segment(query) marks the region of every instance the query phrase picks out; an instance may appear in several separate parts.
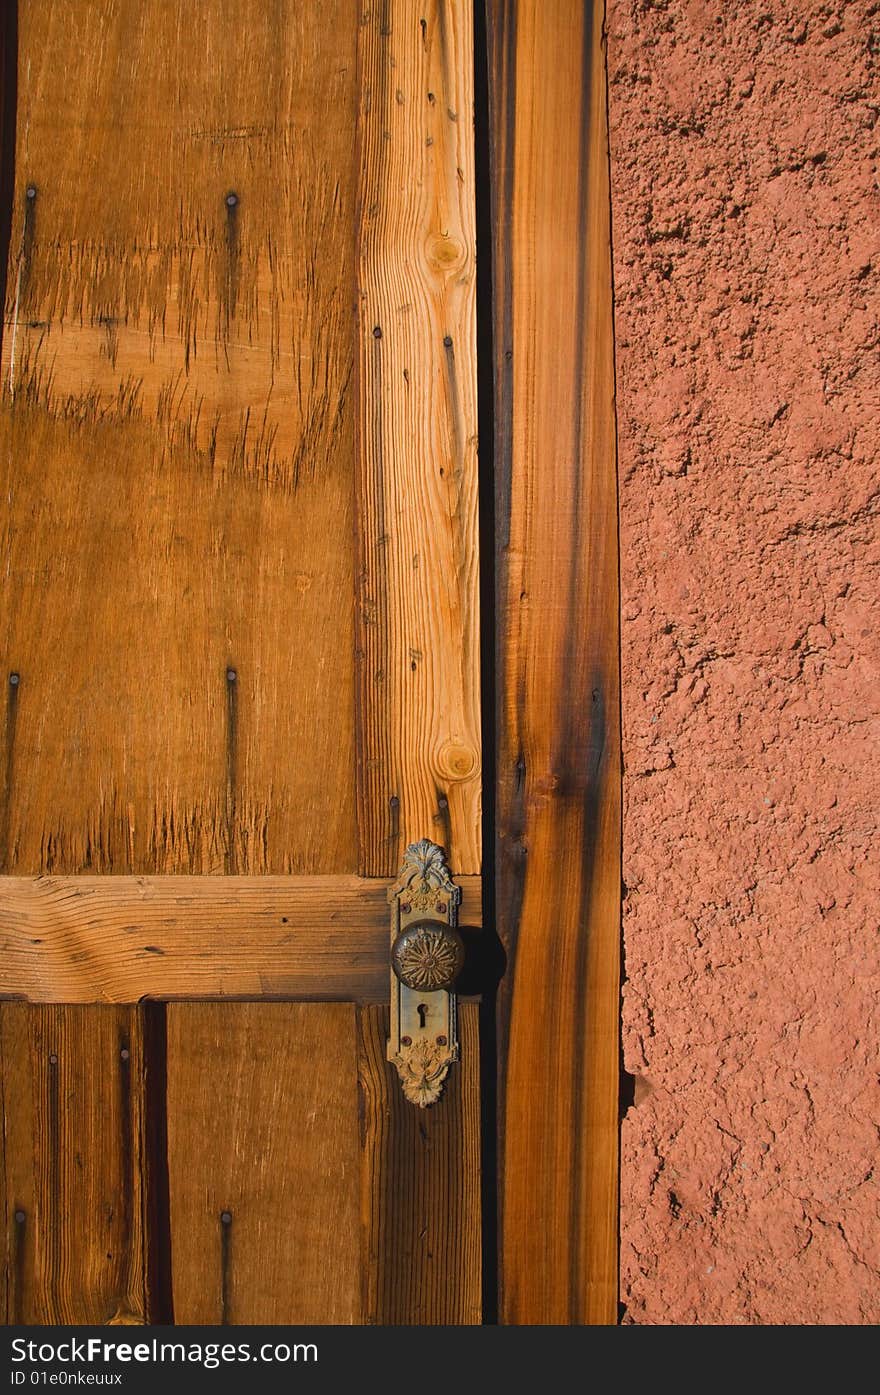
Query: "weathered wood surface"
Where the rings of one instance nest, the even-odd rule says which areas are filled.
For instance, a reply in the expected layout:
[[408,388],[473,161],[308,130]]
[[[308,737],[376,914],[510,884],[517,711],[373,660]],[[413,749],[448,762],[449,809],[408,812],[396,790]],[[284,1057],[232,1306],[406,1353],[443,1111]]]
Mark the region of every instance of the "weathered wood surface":
[[200,6],[192,26],[165,0],[30,0],[20,8],[16,179],[5,309],[0,406],[0,611],[0,673],[21,679],[7,691],[7,746],[0,871],[22,873],[339,873],[357,871],[354,722],[354,404],[356,13],[345,0],[271,6],[252,0]]
[[[23,1197],[24,1240],[7,1254],[14,1312],[76,1322],[160,1318],[173,1295],[177,1322],[479,1320],[479,1143],[476,1008],[463,1012],[467,1055],[430,1123],[403,1104],[378,1037],[380,1014],[359,1037],[354,1003],[388,999],[386,884],[409,841],[428,835],[444,845],[465,888],[462,921],[479,924],[480,766],[471,0],[391,1],[369,13],[338,0],[315,6],[242,0],[204,7],[194,29],[163,1],[31,0],[20,6],[16,162],[0,368],[0,659],[5,711],[0,777],[0,990],[50,1005],[0,1004],[1,1020],[31,1023],[3,1088],[30,1083],[34,1106],[6,1140],[6,1171]],[[185,996],[346,997],[348,1004],[171,1003],[166,1046],[145,1032],[148,1008],[53,1008],[53,1001]],[[88,1095],[84,1125],[48,1091],[40,1052],[59,1011],[76,1041],[70,1101]],[[128,1022],[129,1094],[105,1063],[110,1017]],[[168,1161],[173,1272],[164,1275],[164,1181],[142,1150],[149,1095],[152,1162]],[[88,1177],[52,1236],[28,1220],[66,1203],[80,1159]],[[374,1104],[358,1141],[358,1058]],[[108,1157],[78,1151],[81,1126],[89,1141],[117,1129]]]
[[440,1101],[423,1111],[405,1102],[394,1067],[387,1061],[388,1009],[375,1007],[359,1011],[361,1112],[364,1322],[382,1325],[478,1324],[481,1320],[480,1088],[477,1004],[463,1003],[460,1010],[461,1061],[451,1067]]
[[426,836],[444,845],[457,874],[480,872],[480,736],[472,13],[471,0],[391,0],[365,10],[359,48],[361,107],[359,346],[359,822],[363,875],[394,876],[407,843]]
[[149,1177],[145,1128],[145,1073],[141,1008],[48,1006],[0,1003],[0,1073],[2,1096],[4,1256],[7,1279],[6,1323],[13,1324],[90,1324],[146,1322],[151,1319],[145,1222]]
[[500,1015],[501,1321],[508,1323],[606,1323],[616,1321],[620,838],[620,783],[617,546],[613,346],[603,4],[581,6],[565,0],[488,0],[495,304],[499,739],[497,877],[498,927],[509,957]]
[[[144,998],[275,997],[387,1002],[389,989],[389,911],[385,881],[344,877],[142,877],[0,878],[0,997],[20,997],[36,1002],[134,1002]],[[461,926],[481,925],[481,878],[462,878]]]
[[[0,8],[0,308],[4,305],[14,187],[17,90],[17,4],[9,3]],[[0,351],[2,351],[3,320],[0,314]]]
[[167,1011],[168,1171],[174,1316],[177,1323],[214,1324],[351,1323],[361,1319],[356,1008],[343,1004],[213,1004],[171,1004]]
[[[17,23],[16,6],[9,5],[0,11],[0,307],[5,303],[5,292],[14,179],[14,155],[16,100],[17,42]],[[6,846],[6,835],[3,822],[6,805],[6,787],[9,774],[4,752],[0,772],[0,850]],[[8,1266],[4,1263],[0,1277],[0,1312],[7,1312],[8,1278]],[[0,357],[2,355],[3,324],[0,316]],[[0,1138],[0,1167],[2,1163],[3,1142]]]

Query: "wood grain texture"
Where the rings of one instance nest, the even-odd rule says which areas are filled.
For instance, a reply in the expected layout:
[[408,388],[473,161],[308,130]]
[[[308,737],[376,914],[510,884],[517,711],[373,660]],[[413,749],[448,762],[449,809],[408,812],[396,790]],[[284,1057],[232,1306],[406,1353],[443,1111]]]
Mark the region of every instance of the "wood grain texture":
[[471,0],[385,0],[364,12],[359,45],[361,146],[359,202],[359,574],[360,872],[386,877],[396,874],[406,843],[428,836],[444,846],[455,874],[480,871],[480,740],[472,17]]
[[[15,126],[17,86],[17,5],[8,5],[0,9],[0,306],[4,305],[14,180]],[[5,1321],[10,1322],[8,1302],[10,1293],[9,1244],[9,1202],[6,1185],[5,1130],[0,1127],[0,1177],[3,1181],[3,1202],[0,1213],[4,1226],[3,1261],[0,1265],[0,1315],[6,1314]],[[6,788],[9,772],[7,760],[0,756],[0,850],[6,846],[5,813],[8,806]],[[0,1121],[4,1110],[4,1079],[0,1068]],[[0,357],[2,357],[3,323],[0,315]],[[16,1243],[14,1247],[15,1254],[23,1253]]]
[[172,1004],[168,1009],[167,1070],[169,1182],[174,1315],[176,1323],[215,1324],[353,1323],[360,1319],[359,1168],[355,1007],[342,1004],[213,1004]]
[[[386,882],[344,877],[144,877],[0,878],[0,997],[18,997],[37,1002],[135,1002],[141,999],[250,997],[387,1002],[389,989],[389,913]],[[480,878],[462,878],[461,926],[479,927],[482,913]]]
[[500,999],[501,1319],[507,1323],[608,1323],[616,1321],[620,851],[620,777],[617,540],[612,299],[603,7],[564,0],[491,0],[488,6],[495,302],[499,735],[497,881],[498,927],[510,960]]
[[[15,142],[17,95],[17,4],[6,4],[0,8],[0,306],[4,305],[7,272],[15,171]],[[0,351],[2,351],[3,323],[0,315]]]
[[[472,51],[471,0],[385,1],[368,13],[348,1],[208,0],[193,14],[164,0],[30,0],[19,7],[15,159],[0,359],[0,699],[0,990],[45,1004],[0,1003],[8,1308],[18,1320],[122,1322],[161,1318],[170,1292],[177,1322],[478,1321],[480,1313],[479,1106],[476,1006],[463,1004],[464,1059],[428,1120],[406,1104],[385,1057],[385,1010],[358,1020],[355,1002],[388,1001],[387,876],[396,875],[406,843],[428,835],[444,845],[465,893],[462,921],[479,924],[480,782]],[[342,998],[339,1003],[245,1002],[74,1008],[69,1003],[179,995]],[[165,1127],[172,1256],[163,1270],[164,1146]],[[359,1058],[370,1102],[358,1140]]]
[[0,429],[2,672],[21,676],[8,688],[0,870],[21,873],[328,873],[356,871],[354,704],[354,403],[356,11],[346,0],[268,6],[256,0],[199,5],[197,16],[162,0],[30,0],[20,7],[16,173],[3,343]]
[[362,1172],[361,1204],[365,1323],[385,1325],[479,1324],[481,1317],[480,1106],[478,1015],[477,1004],[460,1004],[461,1061],[451,1067],[440,1101],[423,1111],[405,1101],[394,1067],[387,1060],[388,1008],[366,1008],[359,1011]]
[[5,1322],[16,1324],[72,1324],[137,1323],[151,1320],[145,1223],[149,1172],[145,1144],[145,1067],[141,1009],[125,1007],[46,1007],[0,1003],[0,1070],[3,1092],[4,1176],[4,1248],[8,1287]]

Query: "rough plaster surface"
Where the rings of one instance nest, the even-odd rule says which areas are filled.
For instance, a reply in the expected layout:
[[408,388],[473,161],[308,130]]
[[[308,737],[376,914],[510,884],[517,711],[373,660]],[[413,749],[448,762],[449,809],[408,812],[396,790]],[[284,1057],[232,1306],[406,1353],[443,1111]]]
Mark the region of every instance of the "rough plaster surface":
[[878,366],[878,146],[880,5],[741,0],[609,0],[608,19],[622,526],[625,797],[625,1067],[636,1079],[623,1127],[622,1292],[627,1321],[639,1323],[864,1323],[880,1321],[880,1221],[878,1217],[878,818],[880,571],[880,370]]

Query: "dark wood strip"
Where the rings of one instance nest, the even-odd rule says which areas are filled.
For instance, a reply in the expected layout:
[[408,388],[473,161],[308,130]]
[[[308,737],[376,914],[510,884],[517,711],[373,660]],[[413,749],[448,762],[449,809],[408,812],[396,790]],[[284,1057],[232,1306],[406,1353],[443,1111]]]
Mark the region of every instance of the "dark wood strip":
[[154,1311],[148,1292],[145,1220],[149,1167],[145,1144],[145,1069],[142,1008],[118,1006],[75,1007],[0,1004],[0,1070],[3,1082],[5,1240],[7,1284],[6,1323],[41,1324],[135,1324],[151,1321]]
[[376,1006],[359,1011],[362,1174],[362,1240],[365,1323],[386,1325],[478,1324],[481,1317],[480,1145],[478,1005],[464,1002],[460,1008],[461,1061],[452,1067],[440,1101],[423,1110],[405,1101],[395,1070],[387,1060],[388,1010]]
[[[143,999],[262,997],[388,1002],[388,910],[385,881],[344,877],[84,877],[32,878],[0,877],[0,996],[47,1002],[131,1002]],[[461,925],[481,924],[480,878],[462,878]]]
[[497,885],[498,929],[509,957],[499,1015],[501,1320],[508,1323],[608,1323],[617,1320],[617,1133],[620,887],[620,767],[617,513],[610,220],[602,5],[488,0],[492,157],[496,396],[498,674]]

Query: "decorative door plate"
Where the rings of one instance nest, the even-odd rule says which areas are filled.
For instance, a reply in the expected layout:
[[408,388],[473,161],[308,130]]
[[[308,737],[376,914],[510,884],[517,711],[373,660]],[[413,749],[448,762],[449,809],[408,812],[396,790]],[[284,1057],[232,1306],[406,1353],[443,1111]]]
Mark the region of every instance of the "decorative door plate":
[[453,986],[464,961],[464,946],[456,927],[461,891],[454,883],[447,866],[443,849],[426,839],[408,846],[399,877],[387,894],[391,909],[391,1025],[387,1056],[396,1067],[406,1099],[424,1109],[439,1099],[450,1065],[458,1059],[457,1006]]

